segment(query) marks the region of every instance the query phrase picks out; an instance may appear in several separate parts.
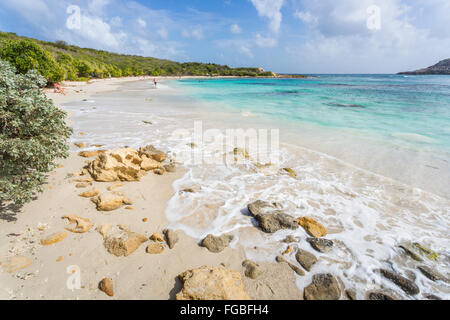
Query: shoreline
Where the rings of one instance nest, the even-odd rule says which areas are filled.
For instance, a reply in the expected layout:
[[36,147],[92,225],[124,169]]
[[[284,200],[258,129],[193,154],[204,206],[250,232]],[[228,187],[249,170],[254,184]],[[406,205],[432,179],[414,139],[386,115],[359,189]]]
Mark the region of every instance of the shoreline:
[[[204,265],[223,267],[240,272],[246,290],[252,299],[303,299],[303,289],[311,282],[312,276],[318,272],[341,274],[340,266],[355,252],[345,247],[363,239],[357,228],[345,238],[339,238],[342,231],[349,228],[348,219],[357,224],[371,225],[372,221],[365,221],[357,211],[353,216],[345,217],[345,207],[338,206],[339,200],[351,203],[368,201],[371,195],[357,194],[346,186],[337,191],[325,185],[314,185],[320,181],[327,182],[322,178],[316,180],[314,171],[307,174],[298,169],[299,177],[294,180],[287,176],[260,176],[254,183],[262,185],[266,178],[274,184],[284,182],[291,188],[293,200],[281,196],[290,196],[288,191],[276,195],[267,194],[262,200],[289,202],[287,210],[300,211],[302,216],[307,215],[319,219],[328,229],[331,238],[337,245],[338,257],[315,253],[304,239],[302,228],[296,231],[303,240],[293,246],[312,252],[320,258],[321,264],[315,271],[300,277],[295,275],[287,263],[275,263],[272,255],[278,255],[291,246],[282,240],[291,233],[281,231],[272,239],[250,224],[238,234],[239,242],[234,242],[221,253],[213,253],[199,246],[199,238],[178,230],[180,239],[174,249],[165,248],[163,254],[151,255],[145,253],[145,244],[129,257],[118,258],[106,252],[100,235],[94,229],[83,235],[70,234],[61,244],[43,248],[37,243],[44,235],[61,230],[65,227],[61,215],[74,214],[91,219],[97,225],[104,222],[127,225],[131,231],[139,232],[148,237],[155,232],[161,232],[169,223],[167,216],[168,210],[180,215],[190,212],[192,208],[181,206],[189,202],[177,193],[183,187],[194,185],[195,179],[190,180],[191,176],[202,172],[206,167],[193,172],[191,167],[177,167],[177,172],[158,176],[149,172],[140,182],[127,182],[120,190],[133,201],[134,210],[120,209],[109,214],[98,213],[91,202],[76,195],[83,190],[75,189],[66,174],[81,170],[86,159],[77,156],[78,149],[73,148],[69,158],[60,162],[63,166],[50,175],[48,187],[37,199],[23,208],[22,213],[16,215],[17,221],[5,222],[0,219],[0,228],[7,230],[0,238],[0,261],[11,248],[16,248],[17,253],[31,255],[33,262],[30,266],[16,273],[14,278],[0,272],[0,281],[6,289],[0,293],[0,298],[39,299],[42,294],[48,299],[108,299],[105,295],[97,289],[97,283],[104,277],[111,277],[117,288],[114,299],[172,299],[182,286],[176,278],[181,272]],[[97,100],[105,97],[105,93],[112,98],[125,94],[117,91],[120,86],[136,79],[117,81],[100,81],[92,84],[81,93],[77,93],[78,87],[66,96],[54,96],[55,105],[88,99],[98,93]],[[63,285],[68,276],[64,269],[69,263],[81,267],[84,288],[72,292]],[[265,272],[256,280],[247,278],[242,263],[245,259],[253,259]],[[328,161],[323,156],[305,151],[297,156],[302,162],[299,168],[308,164]],[[253,191],[242,198],[235,197],[238,193],[227,193],[236,199],[235,208],[241,209],[252,200],[262,197],[260,192]],[[253,242],[245,238],[246,232],[262,241],[260,250],[270,250],[268,258],[261,258],[256,251],[251,249]],[[217,210],[215,195],[202,205],[207,215]],[[342,277],[339,281],[343,299],[347,299],[343,289],[353,288],[354,283]],[[82,136],[79,131],[74,133],[71,142],[84,142],[92,132],[84,131]],[[160,113],[165,105],[152,94],[154,105],[149,113]],[[383,288],[387,290],[392,288],[384,283],[375,285],[368,283],[364,285],[366,291]],[[166,114],[161,114],[162,119],[147,130],[154,131],[164,128]],[[200,201],[209,193],[207,189],[201,189],[192,195]],[[328,168],[332,171],[340,169],[344,178],[348,168],[342,164]],[[375,202],[366,204],[381,212],[388,208]],[[378,225],[392,218],[385,214],[375,217]],[[94,186],[102,192],[111,184],[94,182]],[[410,196],[410,189],[402,193],[392,193],[400,198],[391,201],[402,201],[401,196]],[[394,246],[397,240],[394,236],[386,238],[388,246]],[[228,207],[229,213],[241,219],[242,213]],[[295,256],[292,252],[286,256],[287,261],[296,264]],[[217,191],[223,188],[231,189],[229,182],[223,181]],[[49,223],[48,228],[41,232],[36,228],[43,223]],[[395,262],[404,267],[404,261],[395,256]],[[216,235],[222,235],[220,228],[210,231]],[[364,298],[363,291],[358,287],[358,298]],[[399,254],[396,248],[391,250],[388,255]],[[397,188],[398,184],[394,182],[386,188]],[[71,122],[77,116],[69,111]],[[93,110],[103,117],[103,110]],[[329,212],[324,217],[319,211]],[[46,283],[43,288],[37,284],[42,282]],[[181,219],[179,223],[190,223]],[[19,285],[25,285],[25,289],[20,289]],[[127,102],[127,95],[121,98]],[[439,218],[433,217],[433,224]],[[21,234],[15,237],[7,234]],[[180,122],[168,123],[173,126]],[[384,234],[392,234],[395,229]],[[369,182],[362,179],[361,184]],[[57,261],[62,255],[63,261]],[[95,134],[88,138],[95,139]],[[324,196],[337,197],[328,199]]]
[[[237,271],[241,273],[245,289],[252,299],[302,299],[302,295],[295,284],[295,278],[287,264],[262,263],[261,267],[266,272],[256,281],[245,277],[242,262],[246,259],[242,249],[228,247],[220,253],[211,253],[194,239],[179,231],[176,232],[179,239],[173,249],[166,247],[162,253],[153,255],[145,252],[148,242],[144,243],[131,256],[119,258],[107,252],[101,236],[95,229],[106,222],[114,226],[125,225],[130,231],[141,233],[148,238],[155,233],[161,233],[168,224],[165,212],[167,203],[174,193],[173,184],[185,174],[185,170],[180,166],[175,173],[167,173],[161,176],[150,172],[138,182],[124,182],[124,186],[118,189],[133,201],[134,210],[120,209],[104,213],[97,211],[89,199],[78,196],[80,192],[98,189],[101,194],[107,193],[106,188],[116,183],[93,182],[86,188],[75,188],[77,176],[70,176],[81,169],[86,161],[95,159],[79,157],[77,148],[72,147],[69,158],[58,161],[60,167],[50,174],[43,192],[33,202],[24,205],[19,211],[5,210],[0,217],[0,240],[0,299],[34,300],[39,299],[96,299],[100,300],[109,299],[150,299],[161,300],[174,299],[182,286],[177,276],[187,270],[198,268],[205,265]],[[66,95],[47,94],[57,105],[89,98],[98,93],[112,92],[125,82],[137,81],[133,78],[119,81],[99,81],[93,84],[71,87]],[[40,240],[56,232],[64,232],[68,226],[62,216],[71,214],[92,220],[93,226],[87,233],[79,234],[70,232],[62,242],[49,246],[41,246]],[[66,286],[70,273],[68,268],[73,267],[79,268],[81,276],[81,288],[72,290]],[[110,298],[98,289],[98,282],[105,277],[112,278],[114,285],[114,296]],[[9,273],[2,269],[12,257],[25,257],[31,265],[12,265],[13,272]],[[84,136],[74,131],[74,135],[81,141]],[[72,115],[69,111],[68,123],[73,123]]]

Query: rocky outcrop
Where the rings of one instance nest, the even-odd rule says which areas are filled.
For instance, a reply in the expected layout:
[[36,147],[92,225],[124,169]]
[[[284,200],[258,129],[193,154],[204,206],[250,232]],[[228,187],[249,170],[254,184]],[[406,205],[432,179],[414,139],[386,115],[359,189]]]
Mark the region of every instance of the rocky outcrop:
[[305,270],[310,271],[311,268],[318,260],[314,255],[307,251],[303,250],[299,248],[296,254],[296,259],[299,263]]
[[263,272],[259,265],[249,260],[245,260],[242,264],[242,265],[245,269],[244,275],[248,277],[248,278],[255,279],[262,275],[264,273]]
[[159,162],[151,158],[144,154],[142,157],[141,168],[146,171],[150,171],[156,169],[162,168],[162,166],[161,162]]
[[76,233],[84,233],[88,231],[92,228],[93,225],[90,219],[84,218],[74,215],[66,215],[62,217],[62,219],[66,219],[68,220],[70,224],[75,224],[75,226],[73,227],[66,227],[66,230]]
[[113,194],[103,194],[96,197],[92,198],[92,203],[93,201],[96,205],[98,211],[112,211],[120,208],[124,205],[132,205],[132,202],[127,198],[123,196],[117,196]]
[[239,272],[229,270],[222,268],[203,266],[199,268],[186,271],[178,276],[183,285],[182,289],[176,296],[176,300],[249,300],[250,298],[245,290],[241,276]]
[[167,158],[167,154],[162,151],[157,149],[153,146],[152,145],[148,145],[148,146],[139,149],[139,156],[141,156],[141,158],[144,154],[145,156],[158,162],[162,162]]
[[66,238],[67,234],[67,232],[57,232],[59,233],[55,233],[47,237],[40,240],[40,243],[45,246],[54,244],[62,241]]
[[142,176],[141,167],[142,160],[135,149],[128,148],[124,148],[108,152],[108,153],[101,154],[87,166],[88,171],[96,181],[104,182],[125,181],[139,181]]
[[385,269],[378,269],[377,272],[378,272],[398,286],[405,292],[408,294],[415,295],[419,293],[420,291],[418,286],[412,281],[398,274]]
[[313,276],[311,284],[307,286],[304,290],[304,300],[338,300],[341,295],[341,291],[338,283],[334,276],[330,274],[318,274]]
[[100,281],[98,286],[99,290],[100,290],[109,296],[114,296],[113,283],[112,279],[108,278],[105,278]]
[[128,256],[138,249],[140,245],[148,240],[147,237],[141,234],[125,230],[105,237],[104,245],[108,252],[118,257],[123,256]]
[[323,253],[328,253],[332,248],[334,244],[332,240],[330,240],[322,238],[307,238],[306,240],[308,241],[312,248],[313,248],[317,251]]
[[402,75],[450,75],[450,59],[446,59],[441,61],[434,65],[427,68],[416,70],[417,71],[401,72],[398,74]]
[[230,242],[235,238],[231,235],[223,235],[218,237],[211,235],[213,234],[208,234],[203,240],[201,246],[207,248],[210,252],[217,253],[218,253],[222,251],[227,247],[228,247]]
[[322,225],[314,219],[309,217],[302,217],[297,220],[298,224],[304,228],[305,230],[310,236],[318,238],[327,235],[327,229]]

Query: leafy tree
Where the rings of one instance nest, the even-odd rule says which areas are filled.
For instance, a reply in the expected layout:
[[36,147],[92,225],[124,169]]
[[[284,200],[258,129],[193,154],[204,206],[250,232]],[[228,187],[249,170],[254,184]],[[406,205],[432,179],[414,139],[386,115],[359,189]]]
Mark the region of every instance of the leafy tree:
[[66,113],[53,105],[52,100],[48,99],[40,88],[47,81],[35,71],[30,71],[25,74],[16,74],[15,69],[7,62],[0,60],[0,193],[0,201],[12,201],[18,205],[31,200],[36,193],[42,190],[42,185],[46,179],[46,174],[55,168],[55,159],[68,156],[68,147],[66,143],[72,132],[71,128],[67,127],[65,121]]
[[0,58],[9,62],[14,66],[19,73],[25,74],[31,70],[36,70],[50,83],[61,81],[64,79],[64,70],[54,59],[50,53],[42,48],[34,42],[29,40],[22,40],[18,41],[12,40],[8,40],[0,49]]

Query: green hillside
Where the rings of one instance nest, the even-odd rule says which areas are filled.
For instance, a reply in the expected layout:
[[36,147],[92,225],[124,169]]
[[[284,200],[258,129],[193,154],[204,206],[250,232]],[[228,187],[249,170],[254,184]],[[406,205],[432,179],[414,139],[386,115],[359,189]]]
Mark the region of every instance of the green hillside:
[[[49,42],[19,36],[13,33],[0,32],[0,59],[7,60],[19,70],[28,68],[27,66],[33,66],[50,82],[65,80],[87,80],[93,78],[119,77],[148,75],[155,76],[203,76],[207,75],[228,76],[274,76],[274,73],[265,71],[259,68],[231,68],[227,66],[209,63],[198,63],[192,62],[182,63],[166,60],[139,56],[118,54],[105,51],[79,47],[67,44],[63,41]],[[45,51],[42,53],[36,44]]]

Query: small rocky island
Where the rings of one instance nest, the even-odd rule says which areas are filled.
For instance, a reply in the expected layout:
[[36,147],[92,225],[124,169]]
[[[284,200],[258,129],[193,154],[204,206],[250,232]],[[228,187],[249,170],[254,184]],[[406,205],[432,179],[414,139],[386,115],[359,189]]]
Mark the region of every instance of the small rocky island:
[[450,75],[450,59],[445,59],[436,64],[432,66],[427,68],[421,69],[415,71],[403,72],[397,73],[400,75]]

